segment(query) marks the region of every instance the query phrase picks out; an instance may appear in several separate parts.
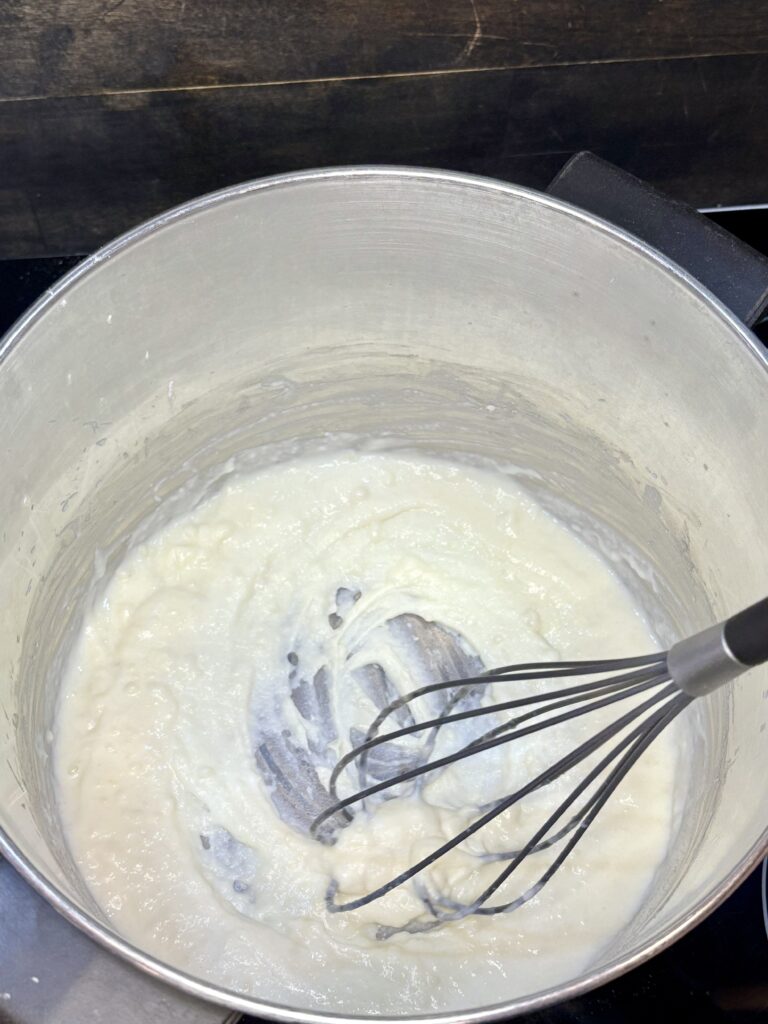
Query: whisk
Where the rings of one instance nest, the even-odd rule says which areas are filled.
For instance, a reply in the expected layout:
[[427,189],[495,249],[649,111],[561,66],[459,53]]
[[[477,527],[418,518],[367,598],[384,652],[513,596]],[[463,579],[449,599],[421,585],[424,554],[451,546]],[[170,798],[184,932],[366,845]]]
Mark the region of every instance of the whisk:
[[[481,808],[479,818],[429,854],[365,896],[337,903],[338,883],[332,882],[325,898],[330,913],[352,911],[374,902],[409,881],[527,796],[543,788],[616,740],[520,849],[486,855],[486,859],[509,862],[471,903],[428,895],[421,886],[419,893],[430,918],[399,928],[379,927],[378,936],[383,939],[398,931],[425,931],[469,914],[492,915],[513,911],[533,898],[557,872],[621,782],[652,742],[693,700],[724,685],[748,669],[768,661],[768,597],[724,621],[675,644],[668,652],[616,659],[509,665],[473,677],[439,682],[413,690],[384,707],[368,729],[364,741],[342,757],[333,770],[328,787],[332,802],[310,825],[313,836],[330,819],[350,821],[349,808],[387,790],[496,747],[633,698],[631,707],[516,791]],[[365,784],[367,760],[373,748],[416,733],[427,733],[433,748],[436,732],[452,722],[509,712],[511,717],[454,752],[400,772],[360,789],[352,795],[339,799],[338,784],[344,770],[355,763]],[[467,695],[492,683],[566,680],[578,676],[579,682],[542,693],[524,695],[499,703],[456,710]],[[529,855],[562,844],[562,848],[536,882],[514,899],[490,905],[489,901]],[[439,691],[449,691],[443,715],[381,734],[380,730],[388,718],[417,699]]]

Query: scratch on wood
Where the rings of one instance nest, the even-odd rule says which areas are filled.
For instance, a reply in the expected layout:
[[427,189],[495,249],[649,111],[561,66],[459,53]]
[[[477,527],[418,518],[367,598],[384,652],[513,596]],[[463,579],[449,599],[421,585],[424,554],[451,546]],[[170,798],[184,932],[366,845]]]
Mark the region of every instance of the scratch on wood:
[[460,64],[467,60],[481,41],[483,37],[483,31],[480,16],[477,7],[476,0],[470,0],[472,8],[474,20],[474,30],[473,34],[466,44],[457,58],[455,63]]
[[[457,38],[466,39],[466,32],[432,32],[410,31],[404,34],[406,38],[437,38],[442,39]],[[483,32],[481,37],[485,40],[509,41],[510,37],[506,35],[490,34]]]
[[[541,71],[558,68],[608,67],[616,65],[634,65],[674,63],[709,59],[765,57],[764,50],[746,51],[740,50],[729,52],[716,51],[704,54],[683,54],[661,58],[655,57],[625,58],[604,58],[576,60],[556,60],[531,64],[527,62],[500,63],[467,67],[442,67],[428,70],[368,73],[236,81],[230,83],[165,85],[80,91],[68,93],[32,93],[28,95],[0,95],[0,104],[46,103],[59,100],[99,99],[110,96],[147,95],[163,95],[175,93],[207,93],[268,88],[321,85],[339,83],[371,82],[387,80],[436,78],[458,75],[483,75],[521,70]],[[702,74],[702,91],[709,91]]]
[[561,134],[557,129],[554,124],[549,124],[549,134],[554,138],[556,142],[563,146],[565,145],[565,141]]

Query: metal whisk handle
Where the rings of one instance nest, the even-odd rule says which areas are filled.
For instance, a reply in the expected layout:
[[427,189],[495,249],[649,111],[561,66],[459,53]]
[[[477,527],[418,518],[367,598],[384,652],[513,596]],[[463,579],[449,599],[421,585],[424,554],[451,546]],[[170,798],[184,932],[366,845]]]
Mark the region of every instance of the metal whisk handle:
[[694,697],[702,696],[730,681],[750,668],[768,661],[768,597],[722,622],[677,643],[669,651],[667,665],[670,676],[680,689]]

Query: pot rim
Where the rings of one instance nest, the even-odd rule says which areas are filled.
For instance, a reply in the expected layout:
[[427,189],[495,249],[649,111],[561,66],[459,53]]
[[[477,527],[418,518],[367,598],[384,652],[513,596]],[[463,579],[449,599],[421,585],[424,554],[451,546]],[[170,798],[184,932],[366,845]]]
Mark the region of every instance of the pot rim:
[[[0,852],[19,873],[52,907],[97,943],[152,976],[192,996],[242,1012],[276,1021],[303,1024],[344,1024],[355,1021],[375,1021],[379,1024],[416,1021],[426,1024],[480,1024],[534,1011],[585,993],[642,964],[675,942],[721,904],[768,853],[768,828],[731,871],[690,909],[680,915],[659,939],[605,966],[591,971],[576,980],[534,994],[471,1010],[414,1015],[363,1015],[301,1010],[247,996],[196,978],[145,953],[82,910],[41,873],[0,826]],[[745,345],[761,368],[768,372],[768,354],[753,335],[718,298],[676,263],[632,234],[584,210],[540,192],[487,177],[437,169],[387,165],[354,165],[306,170],[261,178],[221,189],[187,201],[132,228],[85,259],[55,283],[16,322],[0,341],[0,373],[6,357],[50,307],[61,300],[75,284],[105,261],[173,223],[220,204],[263,191],[290,188],[311,182],[378,178],[429,181],[503,195],[541,205],[583,222],[603,235],[610,236],[677,279],[689,293],[705,303],[714,315]]]

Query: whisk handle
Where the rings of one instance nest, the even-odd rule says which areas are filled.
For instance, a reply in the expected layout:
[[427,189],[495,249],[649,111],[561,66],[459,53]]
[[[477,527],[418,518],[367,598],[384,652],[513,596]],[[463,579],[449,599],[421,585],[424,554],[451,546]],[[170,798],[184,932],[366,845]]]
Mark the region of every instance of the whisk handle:
[[731,617],[723,624],[724,639],[731,652],[738,661],[747,666],[752,667],[768,661],[768,598],[765,598]]
[[768,599],[764,599],[726,620],[675,644],[667,655],[667,669],[673,681],[687,694],[694,697],[702,696],[718,688],[754,666],[768,661]]

